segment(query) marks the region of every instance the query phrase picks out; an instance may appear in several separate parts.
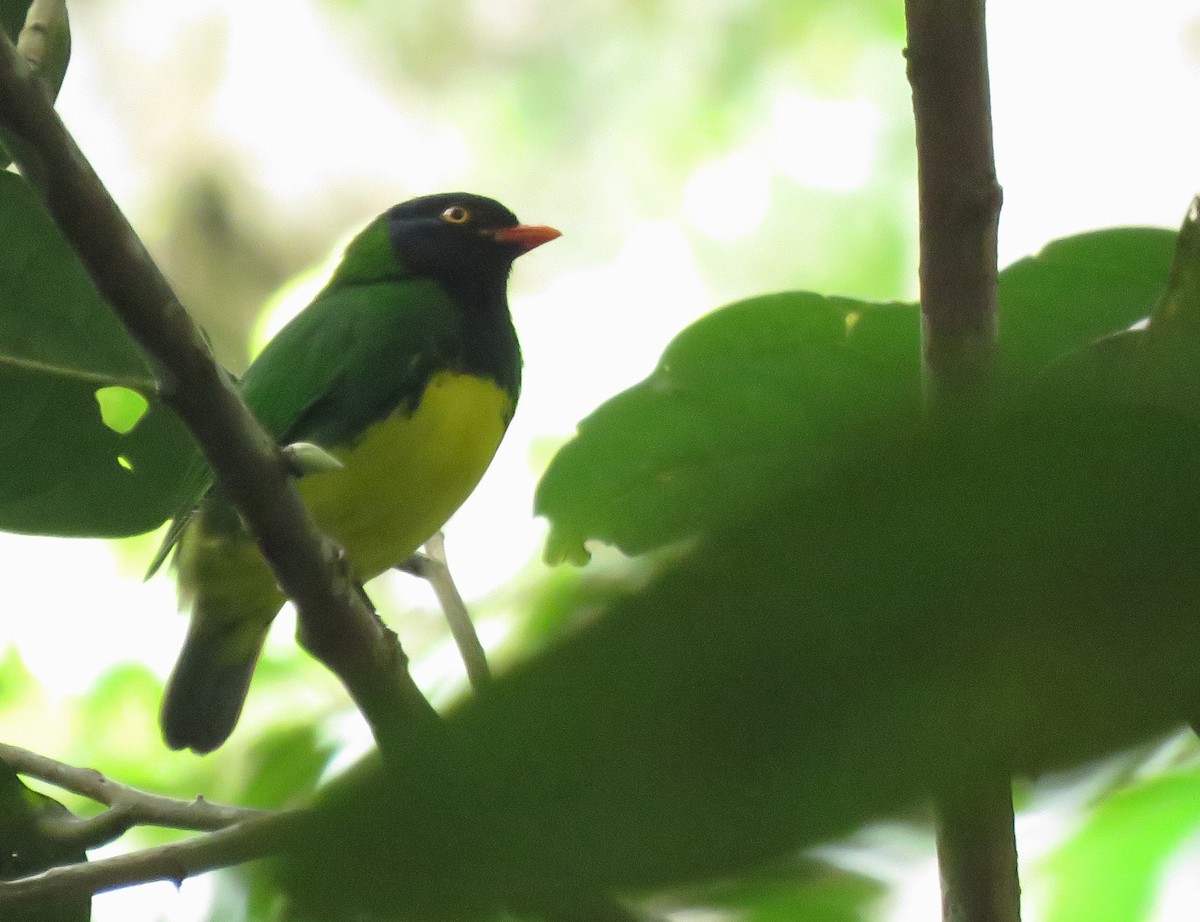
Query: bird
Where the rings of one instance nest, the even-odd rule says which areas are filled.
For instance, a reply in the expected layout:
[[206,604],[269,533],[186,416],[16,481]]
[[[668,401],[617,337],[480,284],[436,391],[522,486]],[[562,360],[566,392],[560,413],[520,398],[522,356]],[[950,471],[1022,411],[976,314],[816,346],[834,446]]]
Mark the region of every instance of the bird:
[[[507,281],[515,258],[561,235],[554,227],[520,223],[510,210],[493,199],[469,193],[444,193],[413,198],[382,213],[350,242],[325,288],[267,344],[236,385],[247,406],[279,446],[313,446],[328,462],[298,476],[297,490],[319,529],[339,543],[360,585],[406,560],[440,528],[472,492],[492,460],[513,415],[521,388],[522,357],[507,301]],[[220,747],[235,730],[269,626],[286,600],[230,500],[205,471],[171,525],[149,569],[147,578],[173,555],[180,605],[191,617],[184,645],[166,686],[159,716],[164,740],[171,749],[208,753]]]

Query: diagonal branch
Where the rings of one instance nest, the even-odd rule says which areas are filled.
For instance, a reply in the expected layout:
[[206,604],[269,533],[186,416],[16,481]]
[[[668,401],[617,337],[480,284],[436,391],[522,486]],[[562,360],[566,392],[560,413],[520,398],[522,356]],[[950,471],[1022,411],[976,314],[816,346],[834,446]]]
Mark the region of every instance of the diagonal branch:
[[95,285],[150,360],[163,402],[177,413],[200,446],[218,481],[236,505],[283,590],[297,604],[301,645],[338,675],[371,725],[382,748],[391,751],[403,748],[415,724],[425,722],[433,712],[408,673],[406,658],[393,633],[385,628],[362,598],[338,548],[318,534],[294,488],[278,448],[259,425],[212,358],[204,340],[135,233],[63,125],[34,71],[20,59],[7,37],[0,35],[0,130],[19,139],[17,162],[37,189],[50,215],[82,260]]

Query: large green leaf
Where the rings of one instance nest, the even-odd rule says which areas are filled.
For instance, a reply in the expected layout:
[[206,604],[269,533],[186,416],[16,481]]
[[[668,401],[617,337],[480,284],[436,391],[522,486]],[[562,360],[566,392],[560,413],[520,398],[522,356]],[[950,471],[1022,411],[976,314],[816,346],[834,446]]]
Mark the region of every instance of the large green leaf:
[[[704,533],[768,483],[787,477],[797,484],[819,478],[843,442],[882,424],[900,424],[916,412],[918,403],[919,322],[915,305],[874,304],[797,292],[752,299],[720,309],[678,334],[649,378],[603,404],[580,424],[578,433],[554,458],[539,487],[535,506],[552,523],[546,551],[549,560],[586,560],[583,542],[594,537],[634,554]],[[1176,234],[1166,230],[1127,228],[1085,234],[1051,243],[1040,253],[1008,267],[1000,276],[1000,368],[1009,379],[1026,383],[1057,359],[1148,316],[1164,287]]]
[[918,320],[913,305],[869,303],[797,292],[760,297],[726,307],[691,325],[670,344],[650,377],[604,404],[580,424],[578,435],[560,450],[540,483],[535,501],[536,511],[552,520],[547,558],[584,558],[583,540],[596,537],[634,554],[702,533],[746,504],[766,484],[785,479],[798,484],[819,480],[840,444],[872,426],[911,419],[918,410]]
[[1180,236],[1180,269],[1148,332],[1129,351],[1095,347],[1099,361],[1133,386],[1114,388],[1080,361],[953,424],[867,431],[812,476],[766,484],[754,502],[733,512],[647,586],[615,596],[580,633],[497,680],[487,694],[466,703],[392,765],[368,762],[329,792],[307,838],[284,867],[301,904],[428,917],[485,914],[548,893],[650,889],[735,873],[842,834],[950,788],[968,788],[999,761],[1020,776],[1076,765],[1170,730],[1195,713],[1200,649],[1200,439],[1190,394],[1197,376],[1193,345],[1200,331],[1200,225]]
[[0,172],[0,472],[0,529],[41,534],[112,536],[135,534],[154,528],[178,509],[184,473],[196,456],[192,442],[175,416],[155,400],[153,379],[138,350],[96,292],[81,265],[21,178]]
[[727,874],[848,833],[867,822],[909,808],[943,786],[967,786],[998,758],[1022,776],[1076,765],[1176,728],[1195,708],[1200,639],[1200,437],[1192,423],[1116,402],[1057,401],[1051,407],[1016,407],[962,431],[867,438],[814,484],[779,488],[697,545],[644,589],[610,601],[581,632],[497,680],[488,694],[461,706],[436,736],[414,740],[401,765],[370,768],[331,793],[305,853],[290,866],[302,902],[403,907],[414,919],[483,911],[549,887],[634,891]]
[[[972,416],[865,434],[813,479],[777,483],[679,555],[646,586],[613,594],[580,632],[496,680],[487,693],[461,705],[389,765],[370,760],[328,790],[311,824],[296,840],[282,871],[301,905],[417,918],[468,917],[554,895],[642,891],[728,875],[768,863],[950,790],[961,796],[999,764],[1024,777],[1077,765],[1172,731],[1200,709],[1196,667],[1200,649],[1200,438],[1196,408],[1200,342],[1200,208],[1182,233],[1170,286],[1146,333],[1119,338],[1133,348],[1091,347],[1097,361],[1129,385],[1114,388],[1084,360],[1066,364],[1017,393],[1006,391]],[[1173,822],[1157,835],[1162,845],[1180,834]]]

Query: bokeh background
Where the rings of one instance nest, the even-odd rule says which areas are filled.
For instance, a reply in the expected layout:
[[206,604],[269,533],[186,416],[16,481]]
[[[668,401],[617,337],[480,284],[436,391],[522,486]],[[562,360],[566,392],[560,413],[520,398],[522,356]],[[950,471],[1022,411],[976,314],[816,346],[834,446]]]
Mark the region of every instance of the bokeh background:
[[[71,0],[74,52],[58,105],[65,120],[233,371],[316,290],[351,233],[392,202],[427,192],[462,188],[499,197],[525,220],[559,226],[565,237],[517,263],[512,303],[526,358],[525,394],[511,432],[484,483],[446,530],[451,563],[497,663],[547,642],[565,626],[536,618],[537,600],[578,578],[576,572],[539,563],[543,526],[531,516],[533,485],[555,449],[597,403],[647,374],[670,337],[694,318],[734,299],[790,287],[888,301],[916,296],[916,167],[898,0],[259,0]],[[94,543],[0,535],[0,738],[166,793],[267,805],[328,763],[342,766],[369,744],[365,729],[334,680],[295,651],[289,618],[278,623],[243,721],[231,745],[204,759],[165,752],[155,727],[158,696],[185,630],[168,576],[140,581],[156,538]],[[1200,185],[1200,3],[1145,0],[1134,11],[1077,0],[1005,0],[988,11],[997,163],[1005,194],[1000,241],[1002,265],[1070,233],[1118,224],[1175,226]],[[1028,919],[1063,919],[1063,889],[1142,868],[1126,892],[1090,909],[1092,921],[1193,919],[1200,900],[1200,780],[1196,744],[1182,736],[1069,777],[1021,787],[1019,829]],[[861,881],[822,918],[935,919],[939,906],[929,829],[917,819],[883,825],[822,854]],[[419,682],[439,704],[463,693],[463,672],[427,587],[402,575],[381,577],[371,591],[412,656]],[[182,886],[149,886],[96,899],[97,922],[240,918],[246,898],[235,881],[208,875]],[[619,575],[627,564],[599,548],[589,570]],[[149,831],[113,848],[166,841],[167,834]]]

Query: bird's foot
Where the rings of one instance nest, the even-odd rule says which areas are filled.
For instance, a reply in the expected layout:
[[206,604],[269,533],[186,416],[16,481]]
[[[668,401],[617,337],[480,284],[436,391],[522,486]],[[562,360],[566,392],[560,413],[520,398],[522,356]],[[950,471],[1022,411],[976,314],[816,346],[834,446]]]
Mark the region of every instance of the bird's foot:
[[299,478],[309,475],[343,469],[344,465],[338,458],[316,444],[309,442],[296,442],[283,447],[281,452],[289,471],[294,477]]

